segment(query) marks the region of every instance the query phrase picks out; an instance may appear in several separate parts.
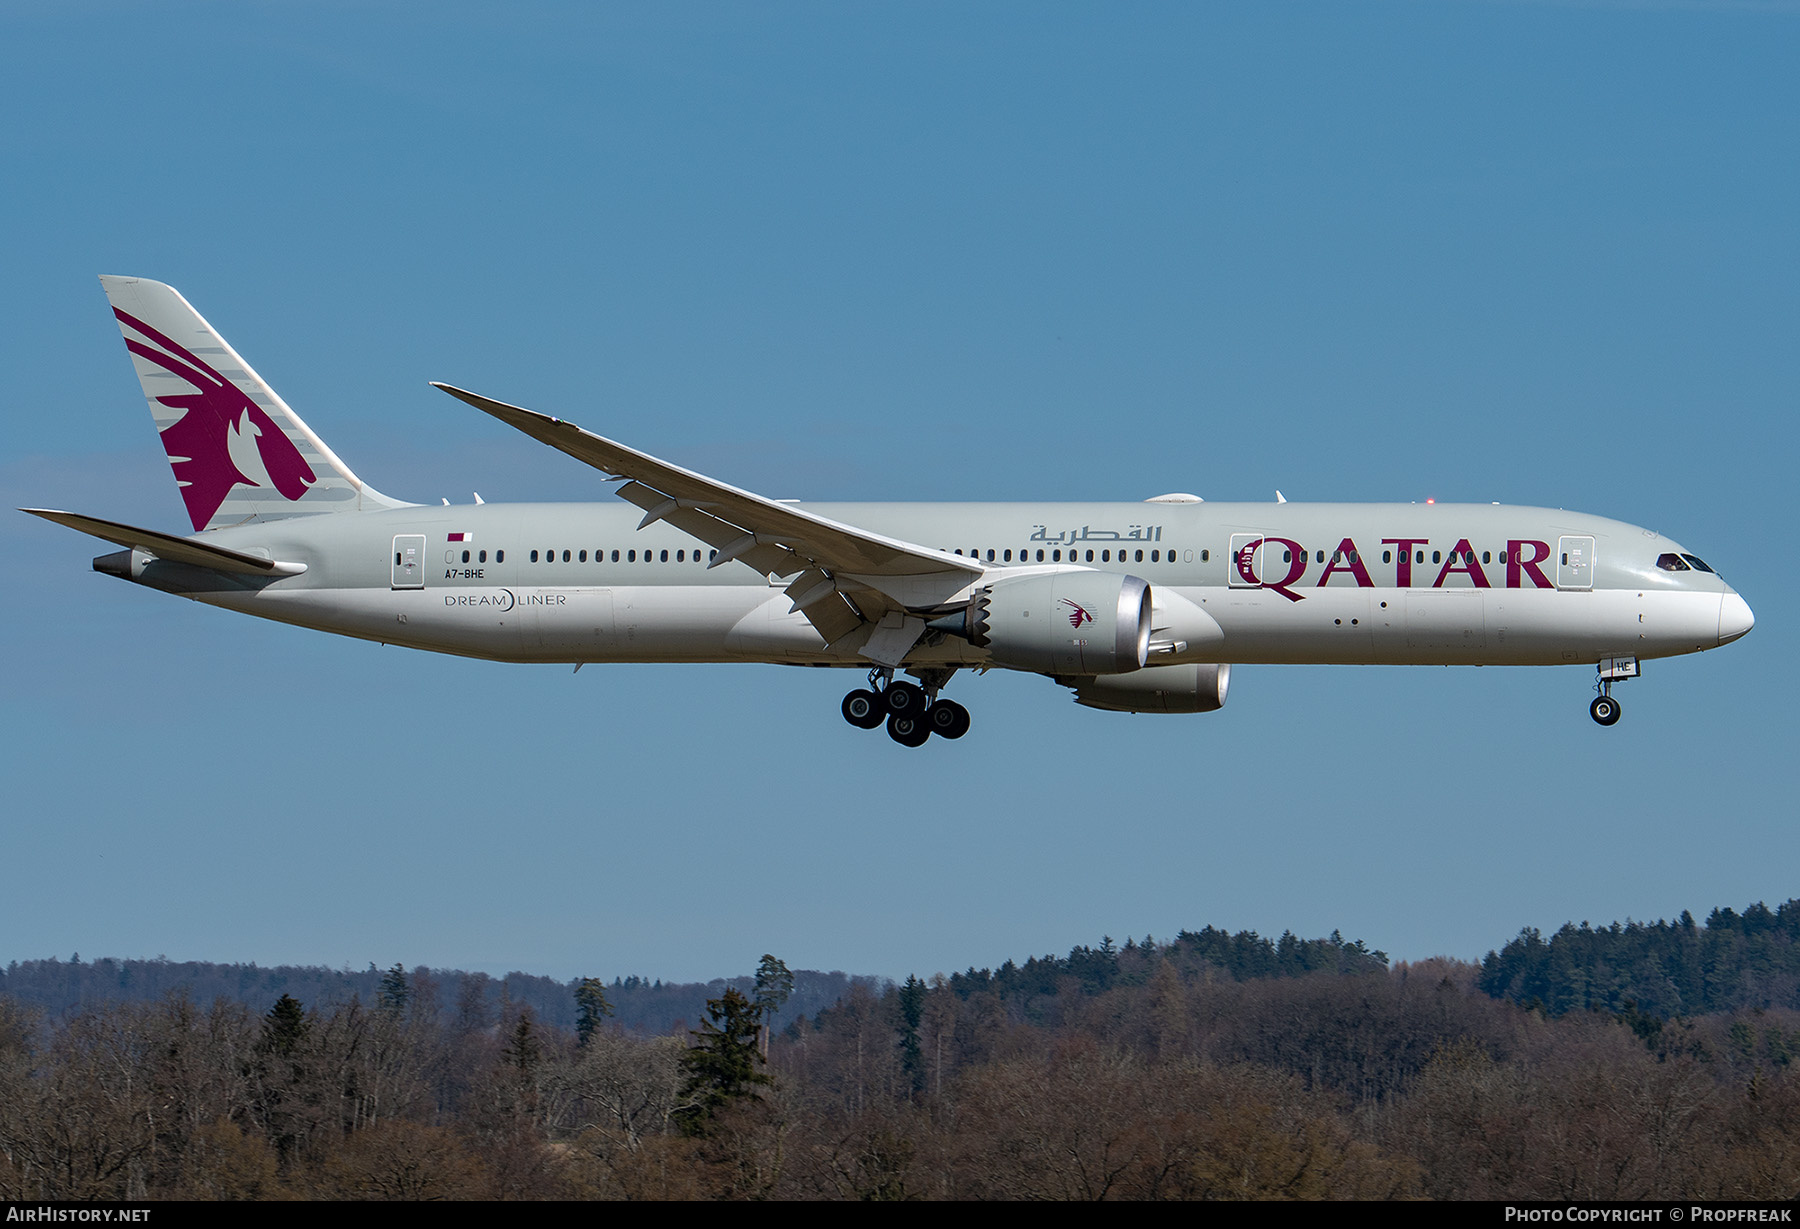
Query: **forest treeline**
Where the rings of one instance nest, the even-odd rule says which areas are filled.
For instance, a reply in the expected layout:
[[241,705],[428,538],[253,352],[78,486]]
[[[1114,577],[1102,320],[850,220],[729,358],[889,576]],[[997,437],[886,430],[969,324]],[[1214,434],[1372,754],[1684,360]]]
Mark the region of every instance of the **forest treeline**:
[[[1486,993],[1558,1014],[1573,1010],[1633,1011],[1663,1019],[1747,1008],[1800,1007],[1800,901],[1791,900],[1772,910],[1760,902],[1740,912],[1715,908],[1702,926],[1685,910],[1676,921],[1614,923],[1605,927],[1568,923],[1547,939],[1533,927],[1482,960],[1478,986]],[[0,971],[0,994],[56,1015],[108,1002],[154,1000],[179,991],[198,1003],[223,998],[257,1008],[285,994],[321,1007],[374,999],[386,969],[336,970],[321,967],[79,958],[15,961]],[[1278,939],[1210,927],[1180,933],[1160,951],[1188,972],[1208,969],[1237,980],[1330,971],[1349,974],[1387,968],[1387,954],[1339,935],[1305,941],[1286,931]],[[575,1028],[574,982],[516,972],[501,976],[417,967],[408,972],[442,1012],[505,1012],[528,1006],[540,1022],[564,1029]],[[1065,957],[1050,955],[950,975],[950,983],[960,994],[984,987],[1006,998],[1029,997],[1072,977],[1088,991],[1105,989],[1131,961],[1136,939],[1119,948],[1108,938],[1097,947],[1077,946]],[[606,988],[618,1022],[631,1033],[685,1033],[728,985],[747,992],[751,977],[681,984],[633,976],[614,978]],[[774,1022],[778,1029],[797,1016],[814,1014],[843,997],[854,979],[879,990],[879,979],[797,970],[793,996]]]
[[[1536,950],[1528,932],[1480,965],[1448,960],[1390,964],[1358,943],[1203,932],[1077,948],[1071,954],[893,985],[851,981],[832,1005],[793,1014],[799,978],[770,956],[756,977],[714,993],[690,1033],[655,1037],[621,1026],[609,984],[586,978],[565,989],[567,1028],[517,998],[458,997],[444,981],[392,968],[345,1002],[308,1004],[287,993],[265,1006],[173,993],[152,1001],[106,1000],[55,1015],[0,994],[0,1198],[1294,1198],[1794,1198],[1800,1185],[1800,1014],[1793,1002],[1747,1002],[1779,990],[1774,975],[1739,976],[1732,1006],[1661,1016],[1636,1003],[1578,1009],[1519,985],[1488,992],[1493,970]],[[1712,915],[1702,933],[1738,928],[1743,942],[1706,951],[1773,952],[1782,910]],[[1534,939],[1559,953],[1605,953],[1610,929],[1574,929],[1584,946]]]
[[[0,972],[0,994],[55,1016],[110,1002],[155,1000],[177,992],[199,1003],[222,998],[257,1008],[285,994],[318,1007],[373,1000],[389,971],[370,966],[365,970],[107,958],[83,961],[78,952],[66,961],[56,958],[12,962]],[[1287,932],[1274,941],[1248,931],[1232,934],[1209,927],[1199,932],[1181,931],[1170,952],[1186,962],[1206,964],[1235,978],[1293,975],[1323,969],[1345,972],[1386,967],[1386,954],[1340,937],[1304,941]],[[505,1013],[528,1006],[540,1022],[567,1030],[576,1025],[576,985],[515,971],[502,977],[419,966],[406,973],[440,1013]],[[748,976],[701,983],[666,982],[635,976],[615,977],[606,990],[616,1021],[629,1032],[644,1034],[683,1033],[704,1015],[706,1003],[731,986],[747,993],[754,980]],[[951,976],[959,990],[981,983],[1009,995],[1069,976],[1103,983],[1113,972],[1111,939],[1096,948],[1078,946],[1064,959],[1052,955]],[[775,1028],[841,1000],[855,979],[879,989],[879,978],[852,978],[842,972],[795,971],[793,992],[773,1021]]]
[[[314,966],[266,966],[186,961],[105,958],[83,961],[78,952],[68,960],[53,958],[12,962],[0,971],[0,995],[56,1016],[109,1003],[158,1000],[175,993],[201,1004],[223,999],[262,1010],[284,994],[320,1008],[374,1000],[389,969],[339,970]],[[423,989],[420,1001],[449,1016],[495,1017],[528,1007],[540,1022],[568,1031],[576,1027],[577,1011],[573,994],[581,979],[566,982],[516,971],[497,978],[484,973],[418,967],[406,971],[408,979]],[[614,978],[606,990],[618,1023],[629,1031],[645,1034],[683,1033],[704,1016],[706,1002],[732,986],[746,991],[754,980],[748,976],[701,983],[666,982],[635,975]],[[800,971],[778,1024],[837,1002],[847,991],[853,979],[842,972]]]
[[1490,952],[1482,964],[1480,987],[1489,994],[1544,1007],[1555,1015],[1572,1010],[1637,1011],[1661,1019],[1751,1008],[1800,1007],[1800,900],[1790,900],[1773,910],[1758,902],[1739,914],[1728,908],[1715,909],[1701,927],[1687,910],[1675,921],[1613,923],[1610,927],[1566,924],[1546,941],[1537,930],[1528,928],[1498,952]]

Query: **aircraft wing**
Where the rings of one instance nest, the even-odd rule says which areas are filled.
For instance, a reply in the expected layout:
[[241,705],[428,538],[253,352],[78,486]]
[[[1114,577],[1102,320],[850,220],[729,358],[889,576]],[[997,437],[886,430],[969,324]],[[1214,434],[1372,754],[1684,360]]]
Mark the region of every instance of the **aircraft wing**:
[[[696,473],[579,428],[572,423],[434,381],[437,388],[617,479],[629,479],[618,494],[647,511],[640,528],[663,519],[720,551],[714,566],[735,560],[774,576],[800,575],[785,590],[830,645],[839,643],[886,618],[887,628],[876,627],[857,649],[878,662],[894,654],[892,647],[923,622],[906,616],[940,607],[984,574],[983,566],[974,559],[900,540],[825,518]],[[899,652],[902,656],[917,638],[915,632]]]
[[306,570],[304,564],[282,562],[220,547],[191,539],[83,515],[55,510],[26,508],[22,511],[130,549],[139,549],[160,559],[231,573],[265,576],[295,576]]

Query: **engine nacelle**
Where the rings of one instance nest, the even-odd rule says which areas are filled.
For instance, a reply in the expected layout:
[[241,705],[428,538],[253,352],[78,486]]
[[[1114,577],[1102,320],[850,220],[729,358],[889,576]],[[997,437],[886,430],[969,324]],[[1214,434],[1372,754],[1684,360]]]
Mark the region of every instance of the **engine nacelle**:
[[966,611],[930,625],[963,636],[978,647],[987,648],[996,665],[1054,675],[1110,675],[1139,670],[1147,659],[1153,607],[1150,585],[1140,577],[1093,571],[1072,571],[998,581],[977,591]]
[[1126,675],[1091,678],[1058,678],[1058,683],[1074,688],[1076,703],[1103,710],[1142,713],[1194,713],[1216,711],[1224,705],[1229,685],[1230,664],[1208,663],[1149,667]]

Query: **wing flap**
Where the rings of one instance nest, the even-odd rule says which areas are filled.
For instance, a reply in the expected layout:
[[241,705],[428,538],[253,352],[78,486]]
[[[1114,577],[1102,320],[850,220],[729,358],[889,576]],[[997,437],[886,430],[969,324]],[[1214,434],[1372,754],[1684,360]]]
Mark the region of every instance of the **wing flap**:
[[862,617],[837,589],[834,580],[815,568],[804,572],[793,580],[784,591],[799,612],[813,625],[828,645],[840,640],[862,624]]

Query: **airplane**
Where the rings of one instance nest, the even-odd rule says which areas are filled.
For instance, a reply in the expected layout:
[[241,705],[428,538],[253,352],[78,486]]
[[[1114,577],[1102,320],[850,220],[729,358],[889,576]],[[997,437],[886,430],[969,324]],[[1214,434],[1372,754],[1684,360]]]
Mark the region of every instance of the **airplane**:
[[1224,706],[1234,663],[1584,665],[1595,668],[1593,721],[1611,727],[1622,713],[1612,685],[1639,675],[1643,660],[1715,649],[1752,630],[1751,607],[1698,556],[1653,530],[1557,509],[1478,504],[1221,503],[1178,492],[1135,503],[810,503],[770,499],[651,456],[562,420],[441,383],[434,386],[619,482],[617,503],[419,505],[387,497],[361,480],[172,287],[143,278],[101,277],[195,531],[173,534],[53,509],[20,509],[122,547],[92,560],[95,571],[233,611],[386,644],[507,662],[759,662],[866,670],[866,683],[842,697],[842,717],[910,748],[968,732],[969,711],[941,693],[956,673],[1000,668],[1045,675],[1090,708],[1137,713],[1202,713]]

